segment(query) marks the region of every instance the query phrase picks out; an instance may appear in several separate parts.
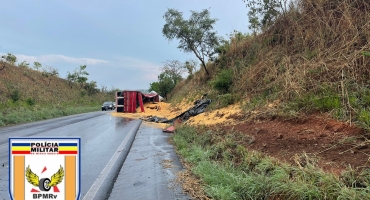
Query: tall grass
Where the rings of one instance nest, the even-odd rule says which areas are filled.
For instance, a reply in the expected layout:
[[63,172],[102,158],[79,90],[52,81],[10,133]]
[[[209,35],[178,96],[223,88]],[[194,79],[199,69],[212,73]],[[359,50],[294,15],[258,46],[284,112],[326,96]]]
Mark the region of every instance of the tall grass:
[[[197,72],[192,79],[179,84],[174,90],[173,98],[178,99],[184,97],[193,96],[194,89],[199,93],[209,93],[208,97],[217,100],[218,95],[225,93],[226,89],[233,99],[247,102],[247,109],[260,109],[273,101],[278,100],[280,108],[286,114],[304,113],[318,111],[331,113],[333,117],[342,120],[356,122],[370,131],[369,85],[370,69],[370,4],[368,0],[345,0],[341,1],[325,0],[295,0],[284,14],[278,17],[274,23],[259,34],[251,35],[234,32],[218,49],[218,57],[207,64],[211,76],[206,76],[204,71]],[[226,71],[230,74],[232,82],[226,81],[226,86],[221,78]],[[219,85],[214,83],[223,83]]]
[[[322,171],[313,165],[309,164],[304,167],[294,166],[279,162],[258,152],[249,151],[240,144],[240,138],[238,135],[230,137],[216,131],[210,131],[206,132],[202,129],[186,126],[178,127],[176,134],[172,138],[178,152],[183,157],[185,162],[189,162],[193,166],[191,170],[193,174],[200,178],[204,184],[204,189],[208,195],[214,199],[248,199],[252,200],[261,199],[329,199],[370,199],[370,181],[367,177],[366,173],[356,173],[352,171],[344,172],[340,178],[328,173]],[[348,184],[350,182],[355,183],[360,181],[362,185]],[[214,156],[219,154],[223,156]]]

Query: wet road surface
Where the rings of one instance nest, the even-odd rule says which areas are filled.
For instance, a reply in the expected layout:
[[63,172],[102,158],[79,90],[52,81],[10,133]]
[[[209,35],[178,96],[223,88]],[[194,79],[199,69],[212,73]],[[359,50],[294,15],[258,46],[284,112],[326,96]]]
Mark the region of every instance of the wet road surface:
[[[20,125],[0,128],[0,200],[6,200],[10,199],[8,193],[8,137],[59,137],[63,136],[72,137],[81,137],[81,180],[80,199],[87,200],[100,199],[98,200],[107,199],[113,200],[124,199],[190,199],[182,194],[180,188],[171,182],[175,177],[175,172],[181,169],[181,165],[178,161],[176,154],[174,154],[172,146],[168,144],[166,139],[168,136],[159,129],[155,129],[144,125],[138,120],[112,117],[108,112],[91,112],[93,113],[82,114]],[[171,167],[163,167],[163,162],[169,162]],[[149,176],[148,180],[142,179]]]
[[179,184],[175,182],[177,172],[182,170],[182,166],[179,159],[175,153],[172,145],[168,144],[169,133],[165,133],[161,130],[150,127],[148,125],[142,124],[137,134],[134,142],[123,166],[114,185],[114,187],[109,197],[109,200],[131,199],[135,199],[139,200],[143,199],[164,200],[178,200],[189,199],[191,198],[183,193]]

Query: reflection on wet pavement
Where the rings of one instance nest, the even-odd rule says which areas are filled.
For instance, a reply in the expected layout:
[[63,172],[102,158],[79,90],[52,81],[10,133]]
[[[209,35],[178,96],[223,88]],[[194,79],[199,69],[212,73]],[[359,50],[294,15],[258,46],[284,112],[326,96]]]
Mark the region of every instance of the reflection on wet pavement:
[[174,180],[177,178],[176,174],[183,169],[178,157],[175,152],[173,146],[169,144],[167,140],[170,134],[162,132],[162,129],[155,128],[142,124],[137,134],[134,142],[118,176],[109,198],[111,200],[132,199],[136,199],[171,200],[176,199],[180,200],[185,199],[191,199],[188,195],[184,194],[179,184]]

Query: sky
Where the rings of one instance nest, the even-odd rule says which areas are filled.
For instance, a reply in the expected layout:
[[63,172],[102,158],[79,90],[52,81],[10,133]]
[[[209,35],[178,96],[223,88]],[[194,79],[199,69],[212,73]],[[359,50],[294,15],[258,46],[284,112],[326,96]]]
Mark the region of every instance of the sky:
[[87,65],[88,81],[96,81],[99,88],[104,86],[110,89],[148,89],[150,83],[156,81],[164,62],[168,60],[177,60],[181,62],[196,58],[193,54],[184,52],[177,48],[178,40],[167,41],[161,32],[165,21],[162,17],[169,8],[174,8],[182,12],[185,19],[189,18],[190,10],[197,11],[209,8],[211,17],[218,19],[214,27],[219,36],[226,38],[235,30],[245,33],[249,33],[247,16],[248,10],[242,0],[107,0],[15,0],[10,1],[1,1],[0,24],[0,55],[11,53],[17,56],[18,62],[26,61],[32,64],[36,61],[45,66],[50,66],[57,69],[61,78],[65,78],[68,71],[72,72],[81,65]]

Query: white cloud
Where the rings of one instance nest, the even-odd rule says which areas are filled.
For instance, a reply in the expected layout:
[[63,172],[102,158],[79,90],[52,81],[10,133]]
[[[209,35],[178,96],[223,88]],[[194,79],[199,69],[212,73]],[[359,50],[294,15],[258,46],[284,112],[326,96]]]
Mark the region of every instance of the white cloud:
[[44,64],[60,63],[61,62],[76,64],[85,65],[95,65],[108,63],[108,61],[100,59],[88,58],[81,58],[69,57],[64,55],[52,54],[36,56],[32,56],[20,54],[15,54],[19,63],[25,60],[30,63],[32,63],[36,61],[41,63]]
[[129,57],[121,57],[117,59],[116,63],[120,63],[115,67],[117,68],[131,70],[137,70],[137,73],[141,73],[142,74],[137,74],[138,76],[136,77],[140,77],[141,80],[150,81],[150,82],[157,81],[159,75],[161,71],[160,69],[162,65],[157,64],[135,58]]

